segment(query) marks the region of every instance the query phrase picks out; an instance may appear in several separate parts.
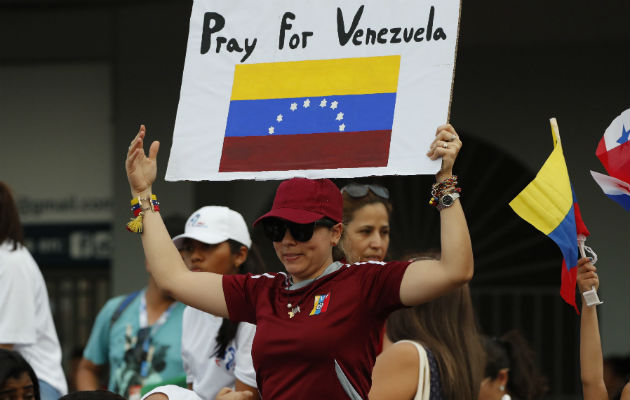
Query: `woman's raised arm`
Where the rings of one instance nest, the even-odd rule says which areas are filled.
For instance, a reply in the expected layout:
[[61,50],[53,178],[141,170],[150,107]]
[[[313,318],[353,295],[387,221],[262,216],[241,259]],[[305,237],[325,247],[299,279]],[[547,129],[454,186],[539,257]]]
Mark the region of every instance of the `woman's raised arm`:
[[[467,282],[472,279],[474,267],[472,246],[466,220],[459,199],[455,199],[451,206],[441,209],[440,215],[441,260],[430,260],[416,261],[409,265],[403,277],[400,290],[400,295],[402,303],[408,306],[415,306],[431,300]],[[462,143],[454,128],[449,124],[438,127],[435,139],[427,155],[432,159],[442,158],[442,166],[436,177],[438,183],[447,181],[452,175],[454,162],[461,147]]]
[[[214,273],[198,272],[189,271],[172,241],[165,227],[159,212],[153,212],[147,209],[143,214],[143,223],[142,242],[149,271],[159,286],[177,300],[193,307],[221,317],[229,317],[222,286],[222,276]],[[157,172],[156,160],[159,148],[159,142],[155,141],[151,144],[147,158],[144,149],[144,141],[146,134],[145,126],[141,125],[138,133],[129,146],[126,162],[126,171],[133,198],[140,198],[141,203],[149,204],[152,192],[151,187],[156,178]]]
[[[584,399],[587,400],[604,400],[608,399],[608,393],[604,382],[603,367],[603,359],[596,307],[587,305],[585,301],[582,301],[582,306],[580,330],[580,365]],[[580,293],[587,291],[594,287],[598,290],[599,284],[598,277],[596,271],[596,267],[591,264],[589,258],[583,258],[578,261],[578,268],[576,280]]]

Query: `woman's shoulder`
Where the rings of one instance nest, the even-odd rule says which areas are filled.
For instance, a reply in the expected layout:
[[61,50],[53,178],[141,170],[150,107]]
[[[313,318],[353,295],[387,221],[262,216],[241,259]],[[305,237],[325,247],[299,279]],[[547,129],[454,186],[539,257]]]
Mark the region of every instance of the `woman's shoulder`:
[[421,346],[416,342],[405,340],[399,341],[391,345],[377,357],[382,357],[384,363],[391,363],[394,368],[406,369],[413,366],[417,368],[419,360],[418,350],[417,346]]
[[370,398],[377,399],[388,399],[393,398],[397,399],[408,398],[413,398],[417,390],[419,373],[419,359],[418,352],[412,342],[398,342],[390,346],[379,355],[376,360],[372,375],[373,381],[373,386],[370,392]]
[[227,281],[232,285],[242,286],[247,288],[278,287],[288,286],[288,277],[286,273],[282,272],[266,272],[259,274],[248,273],[246,274],[241,274],[223,275],[224,287]]

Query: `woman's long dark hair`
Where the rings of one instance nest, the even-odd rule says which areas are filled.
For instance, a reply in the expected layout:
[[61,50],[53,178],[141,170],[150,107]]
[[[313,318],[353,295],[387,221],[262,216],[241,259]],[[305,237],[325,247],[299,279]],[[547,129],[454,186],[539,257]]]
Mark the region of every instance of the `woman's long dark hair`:
[[25,372],[28,374],[32,382],[34,391],[34,396],[36,400],[40,400],[40,392],[38,379],[32,368],[28,363],[18,352],[1,348],[0,349],[0,390],[4,385],[8,378],[18,379]]
[[484,354],[480,338],[477,331],[468,284],[423,305],[397,311],[391,314],[388,320],[386,329],[387,335],[392,342],[403,340],[411,340],[419,342],[433,353],[438,365],[442,391],[445,399],[464,400],[476,400],[478,396],[480,385],[483,378]]
[[9,187],[5,183],[0,181],[0,244],[1,244],[8,239],[13,242],[13,250],[17,250],[18,244],[24,245],[24,241],[22,225],[21,225],[17,206],[14,200]]
[[485,369],[485,377],[496,379],[501,369],[509,369],[508,375],[507,391],[514,400],[533,400],[541,398],[548,389],[546,378],[539,371],[535,363],[535,354],[523,336],[517,330],[513,330],[506,333],[499,338],[492,338],[484,337],[483,342],[487,357],[487,361]]
[[[216,343],[215,352],[211,355],[224,359],[229,343],[233,340],[236,335],[239,323],[237,322],[232,322],[230,319],[224,318],[215,339]],[[253,243],[248,252],[248,256],[244,263],[239,268],[239,273],[252,273],[256,274],[264,272],[264,263],[256,246]],[[232,254],[237,254],[244,245],[237,241],[229,239],[230,250]]]

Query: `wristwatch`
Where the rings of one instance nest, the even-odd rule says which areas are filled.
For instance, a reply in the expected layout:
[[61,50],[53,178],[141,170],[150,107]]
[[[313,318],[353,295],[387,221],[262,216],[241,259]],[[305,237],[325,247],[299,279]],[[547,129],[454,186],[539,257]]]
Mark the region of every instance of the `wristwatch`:
[[440,211],[445,208],[447,208],[453,205],[456,199],[460,197],[460,194],[457,192],[453,192],[451,193],[447,193],[443,195],[439,198],[439,201],[437,207],[438,211]]

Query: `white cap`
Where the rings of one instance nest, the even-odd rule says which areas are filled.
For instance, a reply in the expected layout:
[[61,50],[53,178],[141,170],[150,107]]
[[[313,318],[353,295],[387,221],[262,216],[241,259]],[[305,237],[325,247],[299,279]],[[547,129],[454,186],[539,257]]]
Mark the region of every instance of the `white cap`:
[[176,247],[180,248],[186,238],[193,239],[208,244],[217,244],[230,239],[234,240],[250,248],[251,244],[251,239],[245,222],[241,214],[226,207],[220,206],[205,206],[193,213],[188,219],[185,226],[185,232],[177,236],[172,239]]

